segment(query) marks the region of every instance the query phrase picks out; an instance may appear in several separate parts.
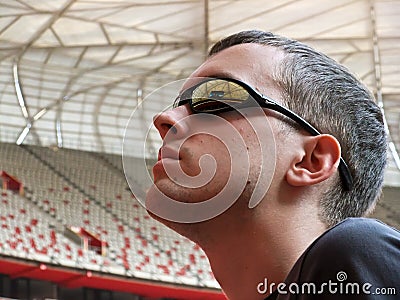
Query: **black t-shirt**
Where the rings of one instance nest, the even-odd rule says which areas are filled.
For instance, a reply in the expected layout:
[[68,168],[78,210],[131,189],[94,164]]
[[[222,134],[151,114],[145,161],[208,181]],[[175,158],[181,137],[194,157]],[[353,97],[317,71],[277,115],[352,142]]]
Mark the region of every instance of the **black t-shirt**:
[[326,232],[313,242],[297,261],[284,282],[273,287],[274,291],[266,300],[293,300],[336,299],[380,299],[385,300],[400,299],[400,232],[377,220],[364,218],[348,218]]

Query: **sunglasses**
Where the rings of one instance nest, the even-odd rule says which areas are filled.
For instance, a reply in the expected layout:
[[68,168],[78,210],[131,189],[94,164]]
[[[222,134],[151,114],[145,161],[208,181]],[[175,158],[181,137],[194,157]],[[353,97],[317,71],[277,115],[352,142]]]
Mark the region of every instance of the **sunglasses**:
[[[316,136],[321,134],[318,130],[305,120],[290,110],[280,105],[266,96],[261,94],[248,85],[238,80],[229,78],[208,78],[183,91],[177,98],[172,106],[175,108],[188,103],[193,113],[201,113],[216,114],[220,113],[258,105],[264,108],[278,112],[294,121],[313,136]],[[353,186],[353,180],[348,167],[343,158],[341,157],[338,169],[345,190],[350,191]]]

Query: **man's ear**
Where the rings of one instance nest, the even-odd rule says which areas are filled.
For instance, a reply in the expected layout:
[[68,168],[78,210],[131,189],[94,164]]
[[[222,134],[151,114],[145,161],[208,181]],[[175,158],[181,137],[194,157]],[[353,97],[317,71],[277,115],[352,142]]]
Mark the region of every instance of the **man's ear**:
[[304,148],[302,150],[302,154],[293,159],[289,169],[286,174],[286,179],[288,183],[294,186],[306,186],[316,184],[321,182],[333,175],[336,171],[340,161],[341,153],[340,144],[333,135],[323,134],[317,136],[307,137],[304,144]]

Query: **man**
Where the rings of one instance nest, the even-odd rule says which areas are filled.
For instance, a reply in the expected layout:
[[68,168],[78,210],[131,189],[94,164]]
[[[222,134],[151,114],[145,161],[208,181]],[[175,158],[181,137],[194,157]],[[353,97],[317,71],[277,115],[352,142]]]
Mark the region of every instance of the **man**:
[[[190,77],[181,90],[173,108],[156,116],[154,123],[164,141],[157,163],[153,169],[154,183],[147,196],[146,205],[151,214],[169,227],[199,244],[208,256],[213,272],[227,297],[233,300],[266,299],[341,299],[346,296],[355,299],[375,299],[381,290],[386,292],[379,299],[393,299],[400,294],[400,233],[377,221],[361,218],[372,211],[381,191],[386,158],[386,141],[381,111],[366,88],[342,66],[322,54],[299,42],[261,31],[245,31],[228,37],[214,45],[207,59]],[[193,221],[177,221],[154,212],[151,208],[161,207],[167,211],[166,198],[185,204],[198,205],[223,193],[230,180],[235,182],[228,190],[241,189],[232,206],[214,217]],[[208,156],[213,156],[215,170],[209,180],[199,185],[182,184],[169,166],[178,164],[180,169],[189,177],[196,178],[205,170],[201,160]],[[214,119],[193,119],[194,115],[212,115],[228,123],[241,137],[228,134],[211,134],[219,127]],[[257,201],[249,203],[260,179],[267,173],[272,177],[265,180],[265,190]],[[251,108],[262,107],[262,116],[273,136],[259,130],[260,115],[252,114]],[[240,156],[245,151],[248,159],[228,159],[233,152]],[[263,167],[268,160],[274,160],[274,166]],[[241,164],[248,164],[248,174],[240,168]],[[246,178],[243,187],[239,184],[240,178]],[[240,142],[246,144],[243,152],[239,146]]]

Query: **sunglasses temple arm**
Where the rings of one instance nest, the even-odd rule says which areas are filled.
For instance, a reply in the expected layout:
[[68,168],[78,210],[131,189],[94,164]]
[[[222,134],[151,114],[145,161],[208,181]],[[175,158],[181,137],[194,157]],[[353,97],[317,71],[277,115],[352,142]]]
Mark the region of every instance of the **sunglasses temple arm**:
[[348,191],[352,190],[353,186],[353,179],[351,175],[348,167],[346,163],[342,157],[340,157],[340,162],[338,167],[341,178],[342,179],[343,187],[346,191]]
[[[315,136],[322,134],[310,124],[302,118],[295,113],[291,111],[271,100],[266,100],[266,106],[271,109],[280,113],[288,117],[300,125],[311,134]],[[353,186],[353,179],[351,175],[348,167],[346,163],[342,157],[340,157],[340,162],[338,167],[341,178],[343,183],[343,187],[346,191],[350,191]]]
[[295,113],[280,105],[270,100],[266,103],[266,107],[273,110],[278,112],[291,119],[297,123],[302,126],[303,130],[304,129],[311,134],[315,136],[320,135],[321,133],[309,123]]

